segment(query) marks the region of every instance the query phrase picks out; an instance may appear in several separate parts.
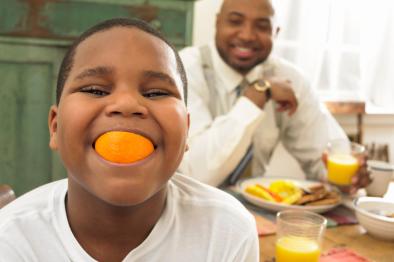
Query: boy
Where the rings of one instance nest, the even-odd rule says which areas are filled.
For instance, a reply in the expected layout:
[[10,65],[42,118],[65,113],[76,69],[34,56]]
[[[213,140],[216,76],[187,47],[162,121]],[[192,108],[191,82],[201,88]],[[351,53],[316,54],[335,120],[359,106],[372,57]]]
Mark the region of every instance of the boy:
[[[186,81],[183,66],[174,48],[154,30],[139,20],[113,19],[94,26],[77,39],[63,60],[58,79],[57,94],[57,105],[52,106],[49,113],[50,148],[58,151],[67,170],[68,178],[45,185],[30,192],[11,203],[0,211],[0,261],[228,261],[258,261],[258,241],[254,220],[241,204],[227,194],[175,173],[186,149],[186,139],[189,125],[186,107]],[[153,153],[136,162],[120,164],[106,160],[95,151],[95,142],[101,135],[113,131],[130,132],[143,136],[153,144]]]

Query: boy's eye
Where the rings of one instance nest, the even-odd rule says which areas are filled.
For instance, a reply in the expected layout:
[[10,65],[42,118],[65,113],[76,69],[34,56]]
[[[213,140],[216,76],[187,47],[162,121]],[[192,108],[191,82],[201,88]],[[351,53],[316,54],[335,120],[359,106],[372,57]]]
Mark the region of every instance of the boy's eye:
[[87,86],[80,89],[80,92],[85,93],[91,94],[91,95],[99,97],[108,95],[110,93],[97,86]]
[[150,90],[143,93],[143,96],[147,98],[154,99],[164,97],[166,97],[170,95],[168,91],[153,89],[155,90]]

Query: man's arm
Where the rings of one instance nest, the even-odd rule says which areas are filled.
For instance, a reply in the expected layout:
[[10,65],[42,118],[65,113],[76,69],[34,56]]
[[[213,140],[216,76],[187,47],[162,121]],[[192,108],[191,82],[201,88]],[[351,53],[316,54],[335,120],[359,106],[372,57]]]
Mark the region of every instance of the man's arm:
[[[220,185],[234,169],[245,154],[252,141],[252,137],[257,127],[264,117],[264,107],[267,100],[266,93],[256,89],[254,85],[250,85],[237,100],[233,106],[227,101],[228,110],[217,116],[212,115],[209,107],[212,99],[217,99],[215,102],[220,103],[229,99],[228,97],[215,98],[211,96],[208,85],[205,79],[199,53],[197,49],[190,48],[180,53],[187,73],[189,88],[189,102],[188,107],[190,115],[189,150],[185,155],[184,160],[181,165],[181,171],[205,183],[216,186]],[[284,82],[279,83],[272,80],[272,99],[279,102],[283,105],[282,110],[293,113],[298,105],[294,94],[291,88]],[[218,96],[227,96],[226,92]]]
[[[209,92],[203,92],[197,93],[193,87],[193,80],[190,83],[190,100],[189,110],[191,119],[191,123],[189,145],[189,151],[185,157],[189,170],[189,174],[194,177],[203,182],[216,186],[220,185],[234,169],[245,154],[247,149],[251,143],[253,135],[264,114],[262,110],[267,99],[265,95],[256,90],[252,85],[247,88],[244,93],[236,102],[229,112],[213,119],[207,105],[209,97],[206,97]],[[280,104],[279,110],[284,111],[289,111],[290,116],[296,111],[297,105],[297,100],[287,81],[277,79],[272,81],[272,99]]]
[[299,162],[308,179],[320,179],[325,173],[325,169],[324,164],[321,159],[324,150],[328,142],[333,139],[347,139],[346,135],[333,117],[319,100],[306,81],[303,78],[302,81],[298,81],[297,91],[299,99],[299,106],[296,113],[291,117],[283,116],[283,121],[284,125],[281,139],[284,146]]
[[263,112],[252,103],[245,98],[239,98],[233,108],[226,114],[220,116],[213,119],[206,104],[201,97],[195,95],[190,88],[190,103],[189,108],[191,123],[189,134],[189,149],[185,157],[191,176],[205,183],[215,186],[220,185],[227,177],[237,165],[244,155],[251,142],[253,133],[259,123],[263,118]]
[[181,57],[184,64],[188,80],[188,108],[190,115],[190,126],[188,143],[190,148],[186,153],[180,167],[180,171],[205,183],[216,186],[220,185],[227,177],[237,165],[242,158],[251,142],[252,135],[256,127],[263,117],[264,113],[246,98],[241,98],[231,107],[229,111],[217,117],[213,116],[210,111],[210,99],[212,99],[203,71],[200,52],[198,48],[188,48],[180,52]]

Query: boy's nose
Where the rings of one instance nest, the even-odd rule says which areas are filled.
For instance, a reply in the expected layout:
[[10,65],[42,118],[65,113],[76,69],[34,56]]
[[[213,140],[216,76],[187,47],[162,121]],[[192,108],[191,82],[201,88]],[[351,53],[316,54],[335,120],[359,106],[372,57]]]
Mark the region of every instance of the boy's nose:
[[111,99],[106,109],[106,113],[108,116],[121,115],[127,117],[133,116],[137,116],[145,118],[148,113],[147,107],[143,104],[143,97],[136,91],[127,91],[125,92],[116,92],[111,95]]

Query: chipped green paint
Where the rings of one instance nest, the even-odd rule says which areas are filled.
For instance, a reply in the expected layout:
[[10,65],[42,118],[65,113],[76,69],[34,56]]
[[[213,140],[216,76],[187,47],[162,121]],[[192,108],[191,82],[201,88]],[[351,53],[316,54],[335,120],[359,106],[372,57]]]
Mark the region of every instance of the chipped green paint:
[[31,189],[60,177],[64,177],[65,173],[56,156],[50,150],[48,146],[48,133],[47,120],[48,110],[54,98],[55,77],[64,49],[44,46],[29,46],[13,43],[2,43],[0,36],[0,78],[2,82],[0,89],[0,117],[1,121],[0,136],[0,183],[7,183],[13,187],[17,196]]
[[73,39],[89,27],[98,22],[107,19],[117,17],[136,17],[147,21],[156,27],[175,45],[179,47],[185,46],[191,44],[191,33],[194,2],[189,1],[120,1],[46,0],[2,0],[0,3],[0,35],[30,37],[36,37],[54,39]]

